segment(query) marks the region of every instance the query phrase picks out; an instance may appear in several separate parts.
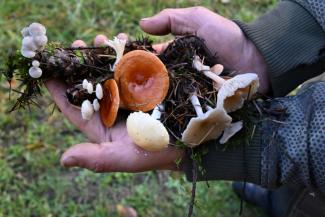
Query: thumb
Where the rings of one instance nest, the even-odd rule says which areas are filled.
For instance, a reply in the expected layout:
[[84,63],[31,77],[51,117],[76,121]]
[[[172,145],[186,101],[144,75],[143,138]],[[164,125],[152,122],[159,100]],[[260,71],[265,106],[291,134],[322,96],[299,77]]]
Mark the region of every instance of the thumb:
[[152,17],[147,18],[143,18],[140,22],[140,26],[142,30],[150,34],[157,35],[165,35],[171,33],[174,35],[180,35],[195,34],[196,31],[195,24],[192,20],[190,15],[193,9],[194,8],[185,8],[183,9],[166,9],[162,11],[158,14]]
[[61,160],[61,165],[64,167],[79,167],[89,169],[96,172],[104,172],[106,168],[105,167],[106,163],[103,156],[103,146],[99,144],[89,143],[84,143],[80,144],[77,144],[70,148],[62,155]]

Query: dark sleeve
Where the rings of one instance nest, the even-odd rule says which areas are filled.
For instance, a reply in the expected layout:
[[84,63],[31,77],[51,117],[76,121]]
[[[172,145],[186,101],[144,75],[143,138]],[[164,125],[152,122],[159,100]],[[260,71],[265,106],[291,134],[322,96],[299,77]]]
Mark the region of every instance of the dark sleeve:
[[[284,96],[299,85],[308,79],[324,72],[325,68],[325,34],[318,20],[307,10],[300,4],[293,1],[282,1],[272,10],[255,21],[248,24],[236,21],[246,35],[256,46],[266,61],[270,78],[272,90],[274,96]],[[307,2],[304,5],[312,4]]]
[[[210,149],[202,159],[202,166],[206,172],[198,177],[199,180],[235,180],[252,182],[267,188],[274,188],[284,184],[293,183],[301,184],[324,194],[325,196],[325,96],[325,82],[318,82],[305,85],[296,96],[277,98],[269,102],[271,110],[278,111],[280,107],[286,109],[286,115],[279,119],[274,116],[266,116],[257,121],[255,131],[249,133],[246,138],[253,137],[246,142],[244,140],[241,145],[236,144],[231,140],[228,142],[227,147],[222,147],[215,141],[210,142],[205,145]],[[192,181],[192,166],[189,154],[184,168],[188,179]]]

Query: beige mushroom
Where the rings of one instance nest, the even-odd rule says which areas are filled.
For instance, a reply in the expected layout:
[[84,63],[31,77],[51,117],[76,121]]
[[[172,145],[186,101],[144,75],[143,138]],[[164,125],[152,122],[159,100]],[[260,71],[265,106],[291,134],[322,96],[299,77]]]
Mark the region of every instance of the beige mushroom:
[[199,145],[204,142],[214,139],[217,139],[222,133],[224,129],[230,125],[232,118],[228,115],[224,109],[210,109],[209,107],[207,113],[203,113],[197,97],[194,94],[191,98],[191,101],[197,113],[198,117],[191,119],[182,136],[182,141],[190,147],[194,147]]
[[135,112],[130,114],[127,119],[126,125],[128,134],[131,138],[134,143],[140,147],[147,151],[159,151],[167,147],[169,143],[169,136],[168,132],[162,123],[155,118],[160,118],[160,115],[156,116],[157,112],[152,115],[147,114],[149,113],[145,113],[141,112]]

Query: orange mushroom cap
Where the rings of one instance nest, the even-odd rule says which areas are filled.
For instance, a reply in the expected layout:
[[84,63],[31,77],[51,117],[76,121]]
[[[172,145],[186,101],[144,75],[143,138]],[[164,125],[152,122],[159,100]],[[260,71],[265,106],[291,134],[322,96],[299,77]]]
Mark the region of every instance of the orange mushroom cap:
[[145,112],[150,110],[163,101],[167,94],[169,86],[169,79],[167,70],[165,66],[158,57],[153,54],[152,53],[140,50],[136,50],[125,54],[115,68],[114,78],[117,82],[119,87],[120,95],[123,106],[130,110],[138,111],[139,110]]
[[113,79],[109,79],[107,80],[106,80],[103,86],[103,97],[100,102],[100,113],[101,119],[105,126],[107,127],[111,127],[114,123],[116,119],[120,101],[119,93],[117,84],[115,80]]

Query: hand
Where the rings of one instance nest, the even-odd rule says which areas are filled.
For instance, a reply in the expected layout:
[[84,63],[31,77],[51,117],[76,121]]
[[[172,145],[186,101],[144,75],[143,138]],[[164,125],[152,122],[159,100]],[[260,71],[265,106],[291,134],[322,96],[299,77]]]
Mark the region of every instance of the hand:
[[[260,53],[252,42],[246,38],[244,34],[236,23],[221,16],[203,7],[191,7],[193,8],[177,9],[166,9],[154,16],[149,18],[145,18],[140,21],[140,27],[147,33],[155,35],[165,35],[171,33],[174,35],[186,35],[193,34],[205,40],[206,45],[210,50],[212,54],[217,54],[219,62],[228,68],[240,72],[254,72],[258,74],[260,79],[260,92],[265,93],[269,91],[269,79],[266,70],[266,64]],[[160,52],[167,46],[164,44],[156,45],[155,48]]]
[[[127,133],[125,121],[119,121],[111,128],[107,128],[102,124],[98,112],[94,115],[90,121],[83,120],[79,110],[70,104],[67,100],[64,94],[68,87],[61,81],[53,79],[45,82],[46,85],[55,102],[65,117],[86,135],[92,143],[86,143],[78,144],[68,149],[61,157],[61,164],[66,167],[80,167],[89,169],[98,172],[138,172],[150,170],[167,169],[174,170],[178,169],[176,166],[175,161],[183,156],[183,151],[170,147],[160,152],[148,152],[140,148],[132,142]],[[83,41],[78,40],[74,42],[72,46],[77,47],[87,46]],[[119,35],[120,38],[125,37],[124,33],[123,35]]]

